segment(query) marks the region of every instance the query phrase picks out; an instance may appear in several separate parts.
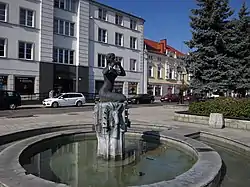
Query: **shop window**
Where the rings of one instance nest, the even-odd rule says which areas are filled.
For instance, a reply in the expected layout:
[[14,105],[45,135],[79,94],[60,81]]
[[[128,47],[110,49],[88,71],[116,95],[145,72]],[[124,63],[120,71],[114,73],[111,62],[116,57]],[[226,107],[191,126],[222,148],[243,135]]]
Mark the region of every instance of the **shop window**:
[[19,92],[21,94],[34,94],[34,83],[35,78],[33,77],[15,77],[15,91]]
[[128,94],[131,95],[136,95],[137,94],[137,90],[138,84],[137,82],[128,82]]
[[0,76],[0,90],[7,90],[7,81],[8,77],[6,76]]
[[116,82],[114,83],[113,92],[118,93],[123,93],[123,82]]

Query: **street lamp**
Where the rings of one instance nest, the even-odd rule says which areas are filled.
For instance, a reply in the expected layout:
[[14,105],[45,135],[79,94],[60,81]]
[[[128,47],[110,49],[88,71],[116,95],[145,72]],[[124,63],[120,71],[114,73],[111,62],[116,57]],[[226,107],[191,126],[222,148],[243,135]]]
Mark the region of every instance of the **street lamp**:
[[184,92],[184,73],[182,69],[182,67],[178,66],[177,69],[177,71],[180,76],[180,78],[182,82],[181,87],[179,92],[180,98],[180,103],[183,104],[184,102],[183,94]]

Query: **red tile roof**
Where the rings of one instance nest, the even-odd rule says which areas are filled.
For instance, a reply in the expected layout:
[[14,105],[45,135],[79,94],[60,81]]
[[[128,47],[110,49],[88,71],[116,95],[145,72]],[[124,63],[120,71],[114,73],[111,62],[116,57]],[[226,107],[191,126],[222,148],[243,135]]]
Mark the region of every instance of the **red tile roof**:
[[145,44],[148,51],[151,52],[159,54],[166,54],[166,50],[170,51],[174,53],[176,53],[177,56],[184,56],[184,54],[183,53],[168,45],[167,46],[167,42],[166,39],[160,40],[160,42],[152,41],[154,40],[144,39],[144,44]]

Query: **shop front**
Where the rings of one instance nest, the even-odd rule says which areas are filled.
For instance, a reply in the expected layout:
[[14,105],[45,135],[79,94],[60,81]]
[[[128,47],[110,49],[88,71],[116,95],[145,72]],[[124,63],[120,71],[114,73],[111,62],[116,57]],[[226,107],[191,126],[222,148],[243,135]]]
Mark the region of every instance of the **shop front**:
[[6,76],[0,75],[0,90],[7,90],[7,86],[8,76]]
[[123,93],[123,88],[124,82],[118,81],[114,83],[113,92],[118,93]]
[[136,95],[137,94],[138,84],[137,82],[128,82],[128,95]]
[[35,78],[33,77],[20,77],[16,76],[15,79],[15,91],[19,92],[22,95],[27,95],[34,94],[34,90]]
[[100,90],[104,83],[104,81],[100,80],[96,80],[95,83],[95,93],[99,93]]

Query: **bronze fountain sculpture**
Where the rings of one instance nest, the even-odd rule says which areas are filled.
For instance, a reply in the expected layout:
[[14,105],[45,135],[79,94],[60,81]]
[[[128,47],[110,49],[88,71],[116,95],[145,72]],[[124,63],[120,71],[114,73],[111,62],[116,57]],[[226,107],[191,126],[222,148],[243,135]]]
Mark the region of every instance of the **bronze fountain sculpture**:
[[95,127],[98,143],[98,147],[97,154],[107,160],[112,159],[119,160],[124,159],[125,151],[125,137],[124,133],[127,131],[127,127],[130,127],[130,122],[128,118],[128,106],[126,96],[121,93],[116,93],[112,92],[115,80],[118,76],[126,76],[125,71],[121,65],[121,63],[115,60],[115,56],[112,52],[106,55],[107,65],[103,71],[104,83],[102,87],[99,92],[99,96],[100,100],[95,106],[94,112],[95,120]]

